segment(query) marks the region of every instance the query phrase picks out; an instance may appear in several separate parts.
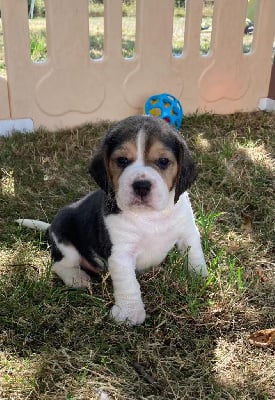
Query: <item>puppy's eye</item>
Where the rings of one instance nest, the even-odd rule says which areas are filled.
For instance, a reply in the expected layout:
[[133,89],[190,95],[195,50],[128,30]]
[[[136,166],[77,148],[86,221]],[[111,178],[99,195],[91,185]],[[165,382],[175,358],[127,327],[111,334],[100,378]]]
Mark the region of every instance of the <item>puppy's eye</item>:
[[155,163],[160,169],[165,170],[168,166],[170,162],[169,159],[165,158],[160,158],[156,160]]
[[117,166],[122,169],[126,168],[131,162],[127,157],[118,157],[116,160]]

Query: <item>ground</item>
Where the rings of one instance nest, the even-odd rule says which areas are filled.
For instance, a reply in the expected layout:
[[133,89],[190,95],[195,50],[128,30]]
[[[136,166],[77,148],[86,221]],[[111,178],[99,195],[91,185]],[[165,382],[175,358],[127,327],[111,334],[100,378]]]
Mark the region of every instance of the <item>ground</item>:
[[200,177],[189,192],[202,238],[210,273],[206,280],[190,276],[185,270],[186,259],[173,250],[162,265],[139,278],[148,315],[144,326],[132,327],[117,324],[108,317],[113,302],[111,282],[107,275],[102,282],[95,282],[90,291],[69,290],[51,273],[49,254],[42,234],[16,225],[13,219],[25,217],[50,221],[60,207],[80,197],[95,187],[87,172],[89,160],[99,139],[110,123],[104,122],[53,133],[42,130],[26,135],[16,134],[9,138],[0,138],[0,273],[0,399],[74,400],[87,399],[155,399],[202,399],[271,400],[275,398],[275,365],[274,348],[257,348],[248,341],[249,335],[257,330],[275,327],[274,202],[274,147],[275,115],[258,112],[226,116],[196,115],[185,117],[181,129],[198,164]]

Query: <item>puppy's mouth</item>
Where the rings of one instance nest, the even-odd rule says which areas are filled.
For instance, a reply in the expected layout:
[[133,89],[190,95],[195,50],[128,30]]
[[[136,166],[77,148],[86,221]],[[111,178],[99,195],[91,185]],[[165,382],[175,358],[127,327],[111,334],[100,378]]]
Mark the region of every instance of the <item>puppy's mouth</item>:
[[137,180],[133,182],[132,187],[132,200],[130,201],[131,205],[131,206],[144,207],[148,207],[152,208],[151,202],[150,199],[151,199],[152,183],[148,180],[143,179],[145,180]]
[[153,208],[153,207],[150,203],[149,199],[141,197],[139,197],[135,196],[132,200],[129,205],[129,207],[138,207]]

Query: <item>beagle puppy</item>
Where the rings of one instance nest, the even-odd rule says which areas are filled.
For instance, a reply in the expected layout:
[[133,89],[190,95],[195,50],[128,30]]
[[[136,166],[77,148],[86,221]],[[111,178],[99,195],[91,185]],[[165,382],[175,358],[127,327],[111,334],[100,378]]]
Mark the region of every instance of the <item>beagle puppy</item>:
[[[147,116],[132,116],[113,125],[103,139],[91,162],[89,171],[100,189],[89,194],[80,200],[60,210],[48,228],[53,264],[53,270],[69,287],[78,288],[88,287],[91,279],[90,274],[101,270],[107,264],[112,280],[115,301],[110,314],[118,322],[124,321],[132,325],[144,323],[146,315],[139,284],[136,277],[136,272],[143,271],[162,262],[175,244],[183,253],[188,249],[189,269],[206,277],[207,271],[199,234],[186,190],[190,187],[197,175],[196,168],[185,142],[180,134],[166,122],[157,117]],[[35,226],[39,228],[38,224],[33,221]]]

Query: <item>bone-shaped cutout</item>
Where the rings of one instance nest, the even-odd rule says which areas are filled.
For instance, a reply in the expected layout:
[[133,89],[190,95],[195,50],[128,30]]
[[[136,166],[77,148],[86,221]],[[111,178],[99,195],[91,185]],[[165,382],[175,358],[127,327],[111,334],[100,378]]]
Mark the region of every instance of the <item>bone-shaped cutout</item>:
[[70,112],[90,113],[100,107],[105,97],[105,89],[101,78],[88,67],[76,68],[52,69],[37,83],[35,94],[37,104],[42,111],[49,115],[63,115]]
[[179,98],[183,88],[183,83],[176,72],[171,73],[171,66],[165,67],[165,62],[159,66],[157,62],[153,67],[143,65],[143,63],[139,63],[135,70],[131,72],[125,80],[123,86],[125,99],[129,105],[137,109],[144,105],[144,101],[151,95],[161,93],[169,93]]
[[243,97],[249,88],[251,78],[250,73],[247,69],[247,66],[244,65],[241,60],[233,63],[232,60],[227,62],[219,60],[214,60],[206,70],[202,74],[199,81],[199,87],[200,95],[206,102],[216,102],[223,99],[232,100],[237,100]]

